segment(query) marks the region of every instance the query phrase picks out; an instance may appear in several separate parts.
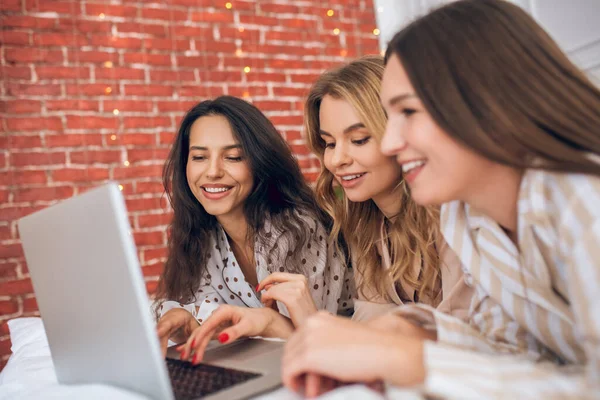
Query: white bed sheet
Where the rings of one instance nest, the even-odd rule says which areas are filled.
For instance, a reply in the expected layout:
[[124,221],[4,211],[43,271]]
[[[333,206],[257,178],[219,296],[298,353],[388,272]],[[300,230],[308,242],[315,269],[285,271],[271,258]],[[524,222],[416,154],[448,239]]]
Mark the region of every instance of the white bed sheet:
[[[18,318],[8,322],[11,335],[12,349],[12,354],[6,366],[0,374],[0,400],[18,399],[23,400],[44,399],[85,400],[148,400],[144,396],[121,389],[102,384],[70,385],[62,385],[58,384],[43,324],[41,318]],[[321,400],[332,400],[353,399],[368,400],[401,399],[414,400],[424,398],[417,393],[410,391],[392,389],[387,392],[385,397],[361,385],[354,385],[338,389],[320,397]],[[257,397],[256,400],[297,400],[302,397],[283,388]]]

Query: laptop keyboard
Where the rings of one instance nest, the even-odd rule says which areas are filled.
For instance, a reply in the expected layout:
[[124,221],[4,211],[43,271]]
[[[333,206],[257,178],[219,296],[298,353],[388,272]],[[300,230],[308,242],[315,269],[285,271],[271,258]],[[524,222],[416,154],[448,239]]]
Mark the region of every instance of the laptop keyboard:
[[204,364],[200,364],[195,366],[190,363],[167,358],[166,361],[175,397],[178,400],[189,400],[198,398],[212,394],[219,391],[261,376],[261,374],[243,371]]

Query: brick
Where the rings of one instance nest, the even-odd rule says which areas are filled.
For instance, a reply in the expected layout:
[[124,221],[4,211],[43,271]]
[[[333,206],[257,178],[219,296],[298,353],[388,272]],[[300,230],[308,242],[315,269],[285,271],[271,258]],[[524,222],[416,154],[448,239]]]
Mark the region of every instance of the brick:
[[238,86],[231,86],[231,84],[228,88],[228,94],[232,96],[239,97],[246,97],[247,95],[251,97],[258,96],[266,96],[269,94],[267,86],[249,86],[251,87],[245,86],[242,87]]
[[62,135],[54,135],[46,136],[46,146],[51,147],[82,147],[94,145],[102,145],[102,135],[96,134],[64,134]]
[[7,45],[13,44],[14,45],[29,45],[31,40],[30,39],[30,35],[28,32],[16,31],[0,31],[0,44]]
[[150,50],[154,51],[158,50],[175,51],[184,51],[190,49],[190,41],[182,39],[174,39],[151,38],[147,39],[144,39],[144,48]]
[[273,95],[276,97],[282,96],[287,97],[299,97],[301,98],[306,96],[309,92],[309,88],[303,88],[287,87],[273,87]]
[[79,10],[79,6],[77,3],[70,1],[37,1],[28,3],[26,8],[28,12],[50,12],[59,14],[72,15],[76,14]]
[[4,113],[13,114],[24,114],[37,113],[41,112],[41,102],[34,100],[9,100],[5,101],[0,101],[0,112]]
[[148,145],[148,146],[156,144],[156,135],[152,133],[124,133],[117,135],[116,141],[107,142],[111,145]]
[[90,39],[90,44],[94,46],[107,47],[117,48],[124,49],[140,49],[142,46],[142,40],[138,38],[124,37],[109,36],[101,35],[93,35]]
[[7,354],[11,354],[11,343],[10,338],[8,338],[0,340],[0,354],[4,355]]
[[154,214],[142,215],[138,216],[138,223],[140,228],[163,226],[170,224],[173,218],[173,215],[169,213],[170,214]]
[[171,117],[157,117],[153,116],[151,117],[125,117],[123,120],[123,125],[125,129],[140,128],[170,127],[171,125]]
[[120,17],[136,17],[138,11],[137,7],[131,6],[112,5],[104,3],[105,4],[93,4],[87,3],[85,6],[86,15],[93,16],[97,16],[102,13],[107,16]]
[[[119,94],[119,86],[114,84],[86,84],[79,85],[69,85],[65,88],[68,95],[86,96],[114,96]],[[109,93],[106,92],[107,88],[111,88]]]
[[62,19],[58,21],[57,29],[54,29],[58,31],[69,32],[92,33],[98,33],[103,32],[107,33],[111,32],[111,28],[112,24],[107,21],[100,21],[89,19]]
[[17,48],[5,47],[5,60],[10,63],[40,63],[49,64],[47,63],[55,64],[63,62],[63,53],[59,50],[50,50],[33,47],[21,47]]
[[209,98],[226,94],[223,85],[216,86],[202,85],[196,85],[194,86],[183,86],[179,88],[177,92],[180,97],[205,98]]
[[126,199],[126,204],[128,211],[132,212],[139,211],[145,211],[155,209],[162,209],[160,198],[158,197],[153,198],[130,199]]
[[49,79],[64,79],[75,80],[83,79],[87,80],[90,76],[90,72],[88,67],[65,67],[53,66],[49,67],[45,66],[37,66],[36,71],[37,75],[40,80]]
[[38,131],[43,130],[54,131],[58,131],[62,130],[62,120],[58,117],[48,117],[26,118],[18,118],[6,118],[6,125],[9,131]]
[[12,11],[17,12],[22,10],[22,0],[3,0],[0,4],[0,10],[3,11]]
[[[21,244],[3,244],[0,248],[0,259],[5,259],[22,257],[24,256],[23,251]],[[14,293],[9,293],[5,290],[13,289],[11,290],[18,290],[10,286],[4,290],[3,283],[0,283],[0,293],[7,295],[16,294]],[[3,219],[4,215],[4,210],[0,207],[0,219]]]
[[77,64],[78,63],[82,63],[103,64],[108,61],[115,63],[118,61],[118,54],[114,52],[100,51],[87,51],[73,50],[69,49],[68,56],[69,62]]
[[277,73],[255,72],[251,72],[246,75],[246,80],[249,82],[286,82],[286,75],[281,73]]
[[10,331],[8,326],[7,321],[3,321],[5,322],[0,322],[0,336],[5,336],[10,334]]
[[154,82],[166,82],[170,81],[175,82],[195,82],[196,78],[193,71],[182,71],[164,70],[150,69],[150,80]]
[[78,110],[76,111],[99,111],[99,101],[77,100],[46,100],[45,102],[46,110],[51,111]]
[[134,191],[137,193],[158,193],[162,194],[165,190],[161,181],[139,181],[135,183],[136,190]]
[[274,116],[270,117],[271,122],[275,125],[290,125],[295,126],[293,125],[299,126],[303,125],[303,117],[302,115],[299,115],[295,116]]
[[0,77],[7,80],[10,79],[26,80],[30,81],[32,77],[30,68],[21,66],[16,67],[10,66],[6,66],[2,65],[0,68]]
[[[230,11],[221,11],[213,12],[203,11],[201,12],[191,12],[190,18],[192,21],[199,22],[222,23],[234,23],[234,14]],[[241,18],[245,16],[240,16],[240,21],[245,24]]]
[[204,27],[198,27],[183,25],[172,25],[170,28],[170,32],[172,36],[177,37],[184,37],[188,39],[196,37],[206,38],[208,37],[212,38],[213,34],[212,29]]
[[259,42],[261,33],[260,29],[246,28],[240,33],[239,28],[222,27],[219,28],[220,35],[222,39],[241,39],[249,43],[255,43]]
[[29,166],[48,165],[64,164],[66,161],[66,156],[64,152],[28,152],[24,153],[12,152],[10,155],[10,163],[12,166],[23,167]]
[[300,8],[296,6],[284,4],[259,4],[260,10],[265,13],[289,13],[296,14],[300,13]]
[[290,147],[293,153],[299,155],[307,155],[311,154],[307,147],[305,145],[295,144],[291,144]]
[[154,148],[152,149],[128,149],[127,154],[127,159],[130,163],[141,162],[139,161],[157,160],[161,161],[166,159],[169,153],[170,149],[166,148],[158,149],[160,148]]
[[160,248],[147,249],[143,250],[143,252],[144,260],[147,262],[151,260],[159,259],[163,259],[167,257],[168,253],[168,251],[167,247],[158,247]]
[[83,169],[63,168],[65,169],[51,171],[51,175],[54,182],[80,182],[99,181],[108,179],[109,177],[108,169],[104,168],[89,168]]
[[245,15],[240,15],[240,23],[243,25],[256,25],[275,26],[279,26],[280,22],[279,18],[263,16],[259,16],[251,14]]
[[[17,266],[18,264],[14,262],[3,262],[1,263],[0,264],[0,281],[11,280],[15,280],[17,276]],[[2,335],[1,331],[0,335]]]
[[115,117],[108,117],[86,116],[80,116],[68,115],[66,125],[67,129],[117,129],[119,124],[119,120]]
[[[156,66],[170,66],[172,63],[170,54],[155,54],[139,53],[135,53],[127,52],[124,56],[124,62],[128,64],[146,64]],[[151,75],[154,71],[150,69]]]
[[57,96],[61,95],[61,89],[60,85],[56,84],[35,84],[13,83],[8,82],[6,85],[7,91],[10,96],[20,97],[23,96]]
[[199,102],[191,100],[189,101],[157,101],[156,104],[159,112],[167,112],[178,111],[185,112],[190,109]]
[[14,203],[27,202],[44,201],[61,200],[74,196],[74,188],[69,186],[56,186],[54,187],[23,188],[20,188],[14,192]]
[[176,135],[174,132],[161,132],[160,134],[159,143],[162,144],[166,144],[170,145],[174,142]]
[[146,85],[136,85],[133,84],[129,85],[125,85],[125,95],[144,96],[172,96],[173,92],[173,86],[152,84]]
[[136,245],[139,246],[156,245],[164,243],[163,235],[163,231],[156,231],[154,232],[136,232],[133,234]]
[[162,262],[156,262],[149,265],[142,267],[142,272],[144,276],[159,276],[162,272],[164,267],[164,263]]
[[39,310],[37,303],[37,301],[35,297],[31,297],[23,300],[23,312],[26,313],[31,312],[35,312]]
[[114,169],[114,179],[126,179],[133,178],[156,177],[162,177],[162,165],[149,165],[147,166],[133,166],[117,168]]
[[198,72],[201,82],[221,82],[228,83],[241,82],[243,73],[242,70],[230,71],[199,70]]
[[188,15],[187,11],[175,10],[171,8],[155,8],[145,7],[141,9],[141,14],[142,18],[146,19],[163,20],[171,22],[172,21],[185,21],[188,19]]
[[27,294],[33,292],[33,288],[30,279],[23,279],[21,280],[11,281],[0,283],[0,292],[4,295],[10,295]]
[[138,100],[104,100],[103,105],[105,112],[111,111],[117,108],[120,112],[135,111],[143,111],[148,112],[152,111],[153,106],[152,102],[148,101]]
[[14,135],[0,136],[0,148],[23,149],[41,147],[42,143],[40,135],[27,135],[20,134]]
[[[158,281],[146,281],[146,289],[149,294],[151,294],[155,293],[158,287]],[[180,1],[182,0],[178,0]]]
[[145,72],[143,69],[133,68],[98,68],[95,72],[96,79],[102,79],[135,80],[143,80],[145,77]]
[[119,163],[121,162],[121,151],[117,150],[85,150],[83,151],[74,151],[70,153],[70,159],[71,163],[76,164],[94,164],[98,163],[102,164]]
[[219,65],[220,61],[218,56],[178,56],[176,59],[178,65],[182,67],[205,68],[215,68]]
[[19,311],[19,307],[18,303],[14,300],[0,300],[0,315],[4,315],[13,314]]
[[[127,33],[131,33],[151,35],[158,36],[166,36],[167,32],[167,25],[157,24],[143,24],[137,23],[125,22],[116,24],[115,23],[118,32]],[[163,18],[158,19],[164,19],[164,15]],[[168,18],[168,12],[167,15]]]
[[33,39],[33,43],[39,46],[62,46],[79,47],[84,46],[89,44],[87,38],[81,35],[70,33],[35,33]]
[[262,100],[260,101],[254,101],[253,104],[263,112],[268,111],[289,111],[293,108],[291,107],[292,103],[288,101],[266,100]]
[[202,53],[208,52],[211,53],[233,53],[237,50],[237,46],[234,42],[216,41],[203,39],[201,40],[196,40],[195,45],[196,49]]

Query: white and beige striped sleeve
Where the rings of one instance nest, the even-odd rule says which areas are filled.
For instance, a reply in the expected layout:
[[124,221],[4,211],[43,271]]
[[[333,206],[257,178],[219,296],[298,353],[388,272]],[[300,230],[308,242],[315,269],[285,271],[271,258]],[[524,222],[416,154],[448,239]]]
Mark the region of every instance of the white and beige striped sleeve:
[[[548,362],[538,363],[528,360],[526,356],[481,354],[441,343],[426,343],[424,356],[427,373],[425,389],[429,394],[446,398],[488,398],[577,399],[600,398],[600,295],[600,219],[592,218],[586,221],[579,220],[578,224],[564,224],[561,230],[566,230],[577,239],[565,260],[566,273],[570,302],[575,318],[576,332],[585,354],[584,364],[563,366]],[[470,334],[463,336],[463,332],[456,332],[465,342],[473,338]],[[600,205],[600,193],[594,193],[598,199]],[[561,232],[564,237],[568,232]]]

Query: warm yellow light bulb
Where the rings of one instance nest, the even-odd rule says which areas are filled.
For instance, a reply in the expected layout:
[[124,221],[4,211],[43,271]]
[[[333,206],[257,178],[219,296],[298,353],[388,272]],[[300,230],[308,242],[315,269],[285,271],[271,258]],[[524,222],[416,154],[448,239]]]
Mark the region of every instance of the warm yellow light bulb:
[[227,9],[231,9],[232,7],[232,3],[228,2],[225,4],[225,6]]
[[104,62],[104,67],[108,68],[112,68],[113,67],[113,63],[111,61],[108,61]]
[[245,74],[246,73],[249,73],[250,71],[250,67],[248,66],[247,65],[244,69]]
[[119,110],[118,109],[114,109],[113,112],[114,115],[119,115]]
[[235,54],[237,55],[235,56],[241,57],[243,55],[243,51],[241,49],[237,49]]
[[112,88],[110,87],[106,87],[105,89],[105,93],[108,94],[110,94],[112,92]]
[[116,140],[117,136],[116,138],[116,135],[112,134],[114,135],[111,135],[111,140],[114,140],[112,141]]
[[376,28],[373,30],[373,34],[377,36],[380,35],[380,30]]
[[101,13],[98,15],[100,19],[104,19],[105,18],[105,14],[103,13]]
[[334,35],[339,35],[340,31],[340,29],[336,28],[333,30]]
[[130,162],[127,160],[123,163],[125,167],[126,165],[126,167],[130,165]]
[[334,15],[334,11],[331,9],[330,8],[327,12],[327,16],[332,17]]
[[124,189],[123,185],[118,185],[119,190],[122,191],[123,191],[123,187]]

